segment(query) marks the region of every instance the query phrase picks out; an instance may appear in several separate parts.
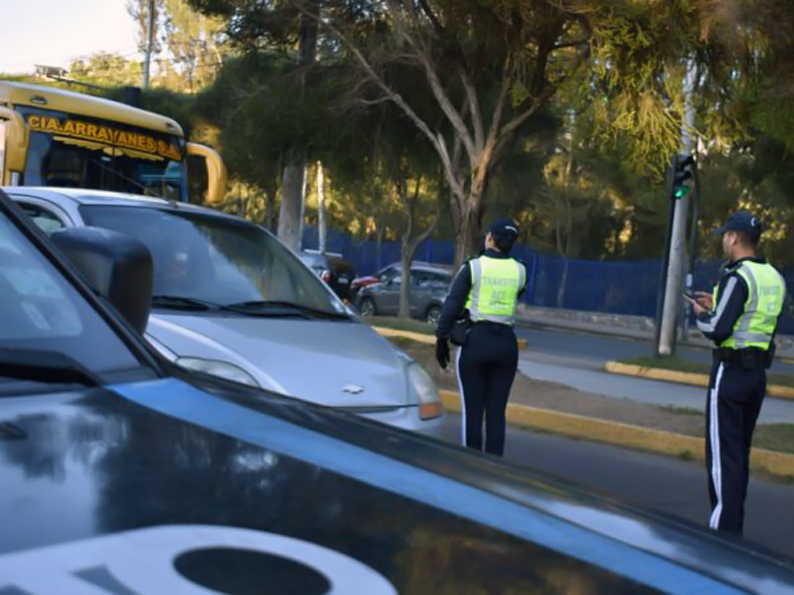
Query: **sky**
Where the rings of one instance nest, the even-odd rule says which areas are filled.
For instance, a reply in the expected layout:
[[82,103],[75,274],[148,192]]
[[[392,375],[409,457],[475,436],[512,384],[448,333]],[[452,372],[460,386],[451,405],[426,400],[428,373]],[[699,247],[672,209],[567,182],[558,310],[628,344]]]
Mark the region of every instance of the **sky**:
[[68,67],[72,59],[101,51],[118,53],[132,58],[137,56],[136,36],[136,24],[126,10],[126,0],[0,0],[0,39],[2,43],[0,54],[0,73],[33,73],[34,64]]

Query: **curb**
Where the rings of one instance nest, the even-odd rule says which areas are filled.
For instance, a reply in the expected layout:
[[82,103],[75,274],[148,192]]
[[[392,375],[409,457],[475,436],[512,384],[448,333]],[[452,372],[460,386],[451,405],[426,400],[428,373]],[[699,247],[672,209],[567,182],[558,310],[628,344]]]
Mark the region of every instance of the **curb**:
[[[627,364],[611,361],[606,363],[605,368],[610,373],[668,382],[702,387],[707,388],[710,382],[709,376],[704,374],[682,372]],[[794,400],[794,388],[776,385],[768,385],[766,395],[777,398]]]
[[[435,336],[409,331],[373,326],[373,329],[383,336],[388,337],[400,337],[426,344],[431,344],[435,345],[436,341]],[[519,350],[525,350],[528,346],[528,341],[524,339],[517,339]]]
[[[511,424],[543,430],[576,438],[600,442],[628,448],[635,448],[680,457],[693,458],[699,460],[705,460],[705,439],[648,428],[522,405],[508,404],[507,411],[507,420]],[[754,448],[751,452],[751,468],[756,471],[761,470],[779,476],[794,476],[794,455]],[[440,389],[439,393],[446,408],[451,411],[460,412],[462,408],[459,393]]]

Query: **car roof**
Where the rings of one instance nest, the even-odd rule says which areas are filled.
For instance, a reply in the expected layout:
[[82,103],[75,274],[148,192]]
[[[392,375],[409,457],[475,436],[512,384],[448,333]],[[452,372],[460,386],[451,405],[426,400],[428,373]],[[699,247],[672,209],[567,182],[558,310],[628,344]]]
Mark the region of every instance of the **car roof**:
[[[433,272],[448,275],[452,274],[452,266],[436,263],[431,263],[419,261],[414,261],[411,265],[411,270],[414,271]],[[400,269],[401,269],[401,263],[397,262],[385,266],[381,270],[394,267]]]
[[59,203],[67,201],[77,205],[128,206],[158,209],[170,209],[207,214],[239,221],[244,221],[244,219],[209,208],[179,201],[173,201],[161,198],[109,191],[77,188],[12,186],[3,188],[4,191],[13,197],[22,195],[34,198],[39,198]]

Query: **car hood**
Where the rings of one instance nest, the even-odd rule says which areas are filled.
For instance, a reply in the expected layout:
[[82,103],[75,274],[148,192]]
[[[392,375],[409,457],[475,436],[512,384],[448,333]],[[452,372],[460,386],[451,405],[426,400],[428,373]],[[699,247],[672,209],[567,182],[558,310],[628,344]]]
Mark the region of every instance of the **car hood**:
[[389,595],[443,591],[497,593],[509,586],[516,592],[628,592],[733,593],[728,584],[765,593],[786,592],[793,577],[790,565],[709,533],[639,513],[457,449],[415,435],[297,401],[208,380],[199,385],[172,378],[54,395],[5,398],[0,401],[0,519],[0,591],[33,593],[205,593],[197,585],[219,592],[257,592],[276,577],[284,592],[319,593],[329,590],[317,576],[334,584],[334,592]]
[[155,341],[171,352],[171,357],[194,357],[231,362],[254,376],[263,388],[319,404],[337,407],[398,407],[408,405],[410,397],[403,360],[393,346],[368,326],[358,322],[243,317],[235,315],[189,315],[153,312],[150,316],[147,332]]

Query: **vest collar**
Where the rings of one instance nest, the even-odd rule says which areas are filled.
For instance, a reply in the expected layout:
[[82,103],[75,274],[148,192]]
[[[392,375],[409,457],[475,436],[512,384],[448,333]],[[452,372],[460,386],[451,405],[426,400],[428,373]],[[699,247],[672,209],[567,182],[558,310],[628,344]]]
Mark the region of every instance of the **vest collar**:
[[507,259],[511,258],[509,255],[493,249],[487,249],[479,256],[483,256],[497,259]]
[[738,260],[734,262],[733,261],[725,263],[723,266],[724,270],[728,273],[734,272],[740,268],[744,262],[751,262],[759,264],[766,264],[767,262],[765,258],[759,257],[747,257]]

